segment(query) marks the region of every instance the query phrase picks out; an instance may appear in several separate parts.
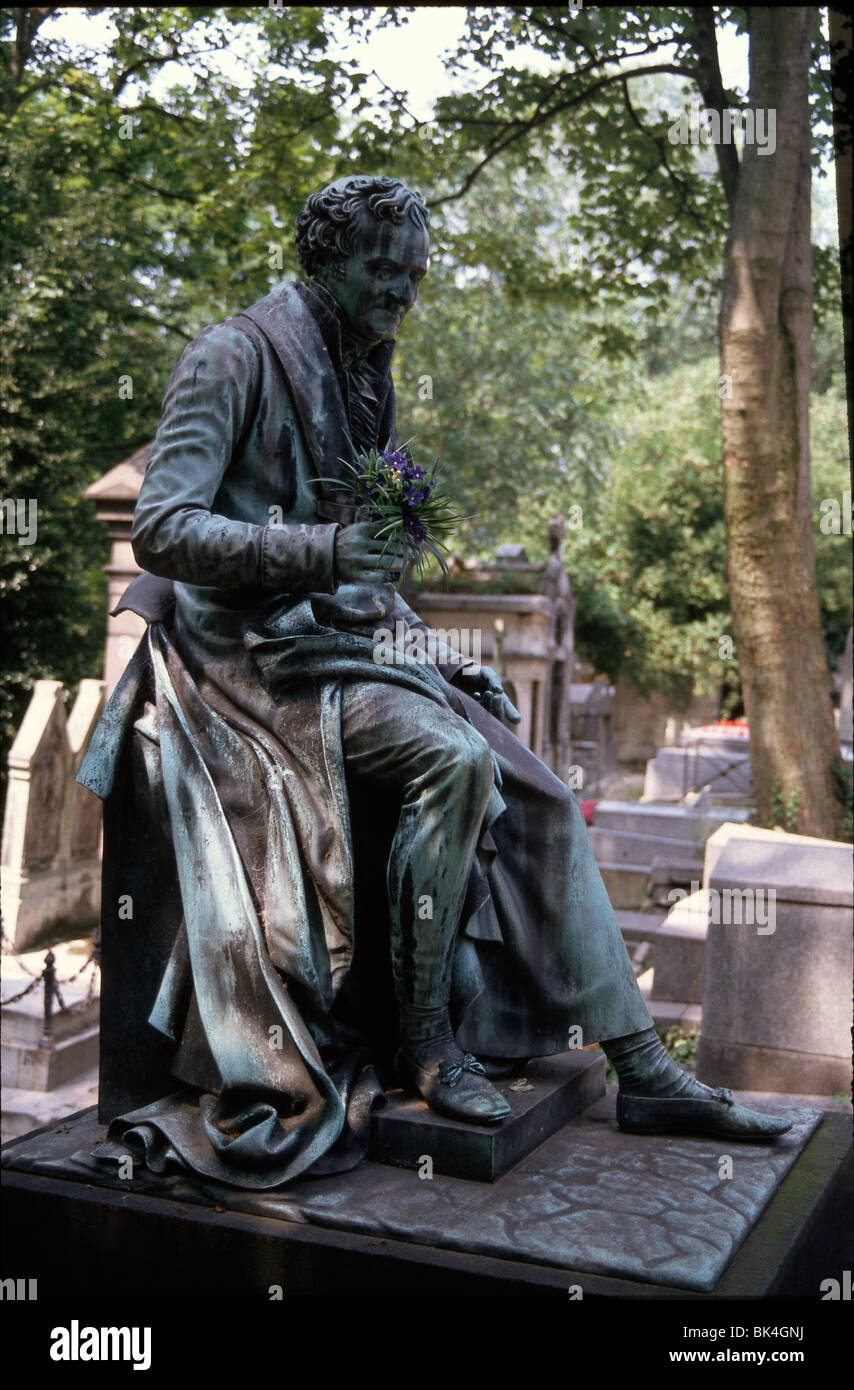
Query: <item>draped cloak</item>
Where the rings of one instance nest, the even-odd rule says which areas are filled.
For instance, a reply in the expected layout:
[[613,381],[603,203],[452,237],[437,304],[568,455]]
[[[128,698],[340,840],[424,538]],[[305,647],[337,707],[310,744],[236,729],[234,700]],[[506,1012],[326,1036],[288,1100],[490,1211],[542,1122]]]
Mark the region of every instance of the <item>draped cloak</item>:
[[[469,879],[454,955],[452,1018],[461,1046],[494,1057],[543,1056],[650,1026],[573,793],[508,730],[451,682],[465,659],[446,649],[435,666],[401,647],[394,664],[376,664],[374,632],[381,627],[405,633],[425,627],[390,585],[337,585],[334,570],[334,532],[357,516],[341,481],[354,455],[338,328],[303,287],[285,283],[241,316],[199,334],[174,370],[134,519],[134,544],[150,570],[133,584],[120,605],[141,613],[150,625],[96,728],[76,780],[106,800],[103,926],[102,1117],[112,1121],[102,1159],[138,1149],[155,1172],[174,1167],[243,1187],[274,1188],[302,1174],[342,1171],[365,1155],[370,1111],[389,1079],[396,1023],[389,959],[386,861],[398,807],[356,797],[346,778],[340,723],[342,685],[349,680],[380,681],[390,702],[402,687],[472,723],[492,747],[495,778]],[[379,401],[381,441],[394,436],[391,344],[381,344],[369,357],[382,383]],[[115,908],[126,897],[132,902],[130,919]]]

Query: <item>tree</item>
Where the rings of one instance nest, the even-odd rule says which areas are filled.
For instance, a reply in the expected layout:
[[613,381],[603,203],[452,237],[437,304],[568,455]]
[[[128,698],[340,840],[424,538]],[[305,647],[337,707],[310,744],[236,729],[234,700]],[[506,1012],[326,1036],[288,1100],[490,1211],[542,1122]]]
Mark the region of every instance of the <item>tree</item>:
[[778,113],[775,156],[762,158],[755,145],[746,145],[741,161],[722,176],[732,217],[727,241],[721,319],[721,366],[733,389],[722,400],[729,587],[746,710],[751,730],[751,759],[759,811],[770,810],[776,786],[784,804],[801,801],[800,828],[810,835],[840,833],[842,817],[832,772],[840,754],[828,688],[826,656],[819,616],[809,452],[809,396],[812,317],[812,267],[810,241],[811,145],[809,111],[809,65],[815,10],[804,8],[751,10],[750,102],[753,109]]
[[[296,263],[289,224],[312,189],[338,172],[327,151],[339,131],[339,107],[360,77],[327,57],[323,10],[315,8],[261,9],[128,8],[103,11],[115,29],[103,52],[73,50],[51,27],[57,7],[0,8],[0,500],[37,506],[37,527],[4,525],[0,541],[0,599],[4,631],[0,697],[0,781],[8,747],[37,676],[74,682],[99,673],[104,637],[106,537],[83,493],[88,483],[153,436],[167,376],[183,345],[207,322],[226,316],[267,292]],[[220,53],[248,33],[259,55],[245,86],[238,86],[216,63]],[[166,71],[177,75],[166,88],[154,82]]]
[[[750,36],[750,83],[746,111],[766,117],[738,155],[727,113],[745,109],[745,100],[722,86],[713,9],[701,7],[573,10],[553,6],[469,10],[467,34],[455,61],[473,58],[491,73],[480,89],[438,101],[433,139],[421,140],[426,170],[444,170],[433,204],[442,207],[466,196],[493,161],[514,154],[528,160],[559,153],[583,179],[585,203],[576,220],[585,237],[585,285],[568,286],[566,274],[539,288],[614,303],[642,295],[653,315],[667,294],[669,275],[683,273],[687,260],[714,293],[713,261],[722,259],[720,338],[722,372],[732,389],[722,394],[727,558],[735,634],[740,653],[758,807],[762,820],[771,812],[772,792],[801,799],[800,830],[821,836],[840,833],[845,812],[835,790],[838,755],[817,595],[810,492],[808,403],[813,269],[810,247],[810,167],[830,142],[830,85],[821,69],[817,11],[802,6],[718,11]],[[718,127],[716,180],[698,159],[690,124],[674,137],[673,112],[662,112],[648,80],[654,75],[681,80],[680,91],[701,100]],[[516,52],[530,45],[554,61],[547,73],[517,63]],[[776,119],[776,148],[770,150],[770,114]],[[400,100],[398,138],[406,115]],[[811,108],[818,127],[811,139]]]

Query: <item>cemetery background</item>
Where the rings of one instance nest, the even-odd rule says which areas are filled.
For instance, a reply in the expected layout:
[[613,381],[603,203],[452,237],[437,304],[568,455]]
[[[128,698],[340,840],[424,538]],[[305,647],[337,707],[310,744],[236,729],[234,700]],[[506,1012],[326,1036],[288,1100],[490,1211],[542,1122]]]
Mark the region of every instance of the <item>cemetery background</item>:
[[[588,294],[577,282],[602,249],[584,248],[585,183],[548,149],[529,164],[497,159],[464,200],[436,207],[432,281],[398,348],[400,415],[426,455],[440,452],[469,522],[460,532],[454,583],[415,604],[436,626],[476,614],[492,659],[523,694],[524,737],[564,775],[581,766],[594,846],[656,1023],[692,1037],[705,1018],[700,1078],[840,1109],[850,1077],[846,1009],[837,980],[850,977],[850,853],[840,844],[770,840],[716,828],[752,818],[742,737],[684,732],[743,712],[728,602],[720,482],[720,373],[715,353],[715,266],[673,257],[648,298]],[[325,16],[317,10],[248,20],[295,73],[292,86],[260,73],[251,100],[256,135],[244,135],[246,94],[211,68],[194,92],[151,85],[175,42],[185,71],[205,67],[186,13],[128,14],[107,76],[90,56],[71,61],[47,40],[33,60],[51,80],[12,112],[14,182],[2,244],[13,273],[1,293],[9,333],[3,385],[17,374],[15,408],[3,418],[3,495],[39,497],[39,538],[2,535],[4,600],[11,621],[2,689],[6,761],[13,734],[4,847],[4,908],[29,894],[38,954],[4,962],[4,996],[26,989],[46,947],[55,943],[63,1001],[46,1044],[38,987],[4,1013],[4,1138],[89,1103],[95,1083],[97,1001],[87,935],[97,918],[97,824],[72,776],[101,703],[133,649],[139,630],[130,614],[108,620],[105,682],[101,676],[105,561],[110,608],[133,572],[128,523],[167,373],[185,338],[294,271],[288,225],[309,189],[370,157],[399,129],[400,101],[363,97],[363,49],[351,61],[321,57]],[[828,679],[838,671],[839,737],[850,761],[851,656],[848,540],[823,523],[827,500],[845,497],[845,410],[836,264],[826,203],[816,255],[817,301],[812,408],[813,506]],[[794,943],[765,1009],[727,1008],[724,981],[767,971],[768,937],[713,919],[714,894],[773,887]],[[428,139],[420,132],[396,147],[393,172],[429,187]],[[548,569],[550,517],[564,515],[563,569]],[[779,808],[784,836],[799,828],[791,802]],[[96,138],[99,111],[114,109],[107,142]],[[347,83],[365,107],[340,114]],[[119,111],[146,112],[123,138]],[[159,51],[134,77],[121,75],[138,56]],[[54,122],[50,141],[34,135],[47,114]],[[463,382],[472,408],[459,410]]]

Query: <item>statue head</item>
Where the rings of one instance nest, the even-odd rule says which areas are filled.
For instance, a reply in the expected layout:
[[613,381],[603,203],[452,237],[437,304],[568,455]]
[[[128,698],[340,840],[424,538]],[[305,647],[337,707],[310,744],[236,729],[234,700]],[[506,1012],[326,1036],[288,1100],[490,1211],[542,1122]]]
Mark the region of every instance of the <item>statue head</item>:
[[421,196],[396,179],[355,175],[339,179],[309,198],[296,223],[296,247],[302,268],[335,296],[353,330],[366,341],[394,338],[403,318],[416,301],[419,284],[427,269],[429,214]]

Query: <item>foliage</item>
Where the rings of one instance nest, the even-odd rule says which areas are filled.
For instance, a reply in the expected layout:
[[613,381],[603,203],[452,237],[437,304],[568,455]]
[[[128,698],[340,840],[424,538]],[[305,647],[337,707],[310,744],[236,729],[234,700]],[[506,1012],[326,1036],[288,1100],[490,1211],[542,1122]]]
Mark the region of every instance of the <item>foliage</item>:
[[[115,35],[104,52],[76,50],[51,34],[50,9],[0,9],[2,145],[0,171],[0,497],[38,500],[38,533],[32,546],[5,532],[0,540],[4,659],[0,682],[0,750],[18,724],[34,678],[45,675],[72,683],[99,670],[104,634],[106,537],[83,493],[87,484],[154,434],[165,380],[182,346],[207,321],[225,316],[265,293],[295,261],[287,228],[311,190],[339,171],[326,152],[338,129],[340,103],[361,77],[324,56],[327,42],[321,8],[260,9],[109,9]],[[247,87],[240,88],[216,65],[219,53],[250,33],[261,52]]]
[[[605,674],[628,672],[642,688],[724,689],[724,708],[738,708],[737,657],[721,659],[719,639],[729,632],[723,553],[715,309],[727,212],[710,151],[669,143],[666,132],[694,80],[693,9],[472,8],[458,63],[474,56],[486,71],[480,87],[441,98],[426,126],[409,115],[403,92],[369,95],[364,49],[347,62],[330,57],[327,12],[319,7],[129,8],[103,10],[115,32],[101,51],[74,50],[52,34],[48,9],[0,9],[2,145],[0,157],[0,496],[38,499],[38,541],[0,536],[0,583],[6,636],[0,686],[0,741],[9,738],[36,675],[73,681],[97,671],[103,628],[105,542],[84,486],[153,435],[165,381],[181,347],[204,324],[243,308],[296,268],[290,225],[309,191],[350,168],[390,169],[423,190],[431,203],[432,269],[399,343],[395,368],[402,428],[441,463],[455,503],[468,517],[453,541],[457,550],[487,556],[502,541],[524,541],[533,559],[544,558],[547,520],[558,511],[582,518],[566,535],[580,652]],[[833,255],[816,249],[819,325],[814,344],[813,468],[817,503],[844,488],[844,405]],[[844,539],[818,530],[817,560],[829,657],[841,651],[851,612]],[[374,25],[400,22],[400,12],[348,11],[345,23],[368,45]],[[224,51],[251,55],[242,82],[218,60]],[[542,72],[519,63],[523,44],[532,44],[546,60]],[[815,71],[815,119],[827,114],[827,93]],[[618,54],[634,69],[653,64],[624,82],[616,76]],[[120,394],[119,378],[130,376],[133,395]]]
[[573,536],[568,565],[577,603],[576,642],[581,654],[612,679],[626,673],[642,691],[663,689],[711,694],[735,681],[734,655],[724,640],[730,632],[724,557],[724,532],[720,488],[721,460],[717,363],[709,358],[650,380],[632,411],[612,415],[612,461],[605,487],[577,536]]
[[768,828],[782,827],[786,831],[793,834],[797,832],[803,797],[802,788],[795,787],[788,798],[784,795],[779,777],[775,777],[772,787],[770,802],[770,815],[768,819]]
[[[577,603],[576,640],[583,657],[613,680],[623,671],[643,690],[680,689],[685,693],[721,693],[722,714],[739,712],[738,648],[724,640],[731,635],[724,553],[725,545],[721,495],[721,451],[718,392],[725,389],[714,357],[650,378],[633,411],[612,411],[613,460],[606,484],[589,521],[572,541],[567,562]],[[816,520],[815,532],[822,617],[829,667],[837,665],[852,618],[849,542],[845,536],[823,533],[819,527],[821,498],[840,497],[847,481],[844,396],[839,382],[812,400],[812,449]]]
[[[843,359],[841,337],[834,334],[837,344],[836,367],[823,391],[812,396],[810,414],[810,443],[816,564],[824,633],[829,664],[834,670],[844,649],[847,633],[852,621],[851,560],[851,537],[845,526],[844,494],[847,488],[850,499],[851,479],[848,462],[846,401],[841,364]],[[826,512],[821,509],[830,498],[839,505],[841,525],[838,532],[828,528]]]
[[604,478],[610,454],[608,400],[630,400],[636,372],[629,362],[622,378],[590,348],[598,311],[584,312],[561,303],[530,303],[509,270],[489,268],[474,251],[500,228],[508,266],[522,260],[532,224],[556,238],[561,233],[545,210],[553,199],[555,181],[547,175],[519,177],[516,172],[496,165],[466,203],[465,218],[455,212],[452,231],[448,231],[448,214],[440,208],[430,222],[436,246],[420,300],[407,321],[396,350],[395,372],[401,430],[416,438],[419,449],[442,459],[446,482],[460,510],[469,518],[454,537],[454,549],[467,555],[488,554],[502,541],[526,541],[534,555],[544,553],[548,517],[571,504],[587,505]]
[[848,842],[854,841],[854,764],[844,760],[840,757],[833,766],[832,770],[837,798],[844,808],[844,816],[841,832],[841,837]]

